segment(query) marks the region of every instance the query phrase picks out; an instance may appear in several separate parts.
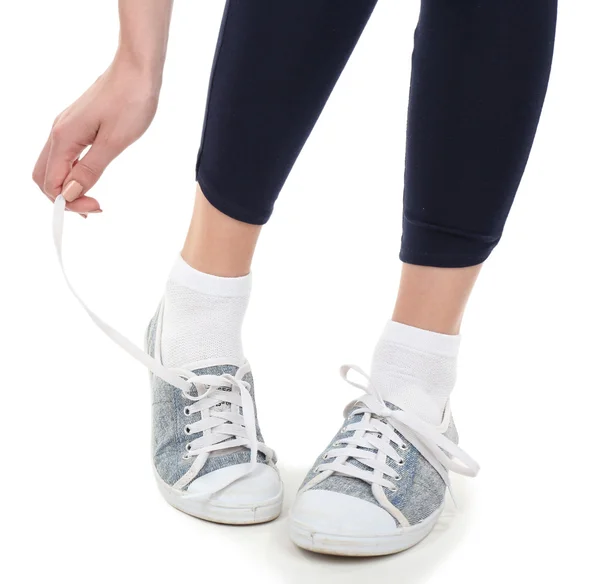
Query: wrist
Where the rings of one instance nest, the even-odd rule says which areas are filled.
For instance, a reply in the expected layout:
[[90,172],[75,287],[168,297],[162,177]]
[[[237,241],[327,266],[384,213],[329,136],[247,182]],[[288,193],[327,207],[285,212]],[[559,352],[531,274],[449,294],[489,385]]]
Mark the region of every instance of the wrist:
[[121,43],[116,52],[113,62],[113,66],[118,69],[126,69],[130,74],[133,73],[142,84],[147,86],[148,90],[152,92],[158,93],[161,87],[164,64],[164,55],[152,55],[133,50],[125,44]]

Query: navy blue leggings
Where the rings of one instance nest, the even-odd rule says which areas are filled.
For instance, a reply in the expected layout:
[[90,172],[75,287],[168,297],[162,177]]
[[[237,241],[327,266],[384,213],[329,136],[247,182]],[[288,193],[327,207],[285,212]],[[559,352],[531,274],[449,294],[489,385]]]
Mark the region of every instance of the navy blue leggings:
[[[401,261],[414,264],[445,267],[463,267],[482,263],[497,244],[525,168],[539,120],[550,73],[556,22],[557,0],[423,0],[415,37],[408,120]],[[262,225],[270,218],[275,200],[357,42],[377,0],[227,0],[212,71],[202,139],[196,169],[197,179],[207,199],[220,211],[243,222]]]

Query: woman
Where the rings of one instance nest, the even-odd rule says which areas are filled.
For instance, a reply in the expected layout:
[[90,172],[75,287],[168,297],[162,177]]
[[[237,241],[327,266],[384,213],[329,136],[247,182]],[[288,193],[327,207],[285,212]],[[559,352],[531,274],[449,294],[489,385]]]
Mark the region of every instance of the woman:
[[[408,121],[402,248],[403,271],[395,308],[374,351],[370,378],[363,397],[347,407],[345,422],[307,475],[291,512],[291,537],[298,546],[325,553],[362,556],[395,553],[417,543],[431,531],[442,509],[450,470],[474,477],[478,466],[459,446],[448,402],[454,385],[462,315],[482,265],[499,241],[531,148],[547,88],[555,32],[556,0],[481,2],[477,0],[423,0],[415,40]],[[283,2],[273,0],[227,1],[211,77],[201,148],[198,155],[196,203],[185,244],[168,280],[164,297],[148,329],[146,355],[90,313],[112,338],[152,370],[155,468],[159,487],[170,504],[192,515],[216,522],[242,524],[270,521],[281,513],[282,489],[274,453],[264,442],[255,416],[253,379],[242,348],[241,328],[250,290],[250,266],[261,227],[268,220],[280,190],[370,16],[376,0],[310,0]],[[121,36],[113,63],[88,91],[58,117],[34,170],[34,180],[56,205],[56,233],[59,252],[63,205],[83,215],[100,212],[99,202],[87,195],[108,164],[147,129],[156,110],[166,49],[172,0],[120,0]]]

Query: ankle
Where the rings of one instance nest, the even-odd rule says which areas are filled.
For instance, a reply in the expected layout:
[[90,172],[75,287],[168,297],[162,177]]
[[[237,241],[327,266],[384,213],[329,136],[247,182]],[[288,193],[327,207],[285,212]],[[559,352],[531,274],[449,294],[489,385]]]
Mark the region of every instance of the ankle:
[[224,278],[236,278],[243,277],[249,274],[250,270],[250,261],[236,257],[224,257],[223,254],[213,253],[209,250],[201,246],[193,247],[185,245],[181,252],[182,259],[191,267],[200,272],[211,275]]
[[437,424],[441,423],[444,411],[456,380],[457,361],[460,339],[459,335],[448,335],[433,332],[395,322],[389,320],[374,351],[371,373],[371,384],[386,401],[413,413],[430,423]]
[[244,359],[241,336],[242,325],[249,298],[251,283],[251,274],[234,278],[225,278],[201,272],[191,267],[180,257],[176,261],[167,284],[164,299],[163,320],[161,338],[163,362],[168,367],[180,367],[207,360],[215,359],[224,360],[233,365],[240,365]]
[[464,268],[442,268],[416,265],[404,264],[402,268],[402,275],[397,299],[392,319],[393,321],[433,332],[450,335],[455,335],[459,333],[464,312],[471,292],[482,266],[481,265]]
[[181,254],[183,258],[191,267],[204,273],[222,277],[238,277],[247,275],[250,270],[252,259],[260,231],[260,226],[241,222],[230,217],[221,212],[211,205],[198,187],[193,215],[183,249]]

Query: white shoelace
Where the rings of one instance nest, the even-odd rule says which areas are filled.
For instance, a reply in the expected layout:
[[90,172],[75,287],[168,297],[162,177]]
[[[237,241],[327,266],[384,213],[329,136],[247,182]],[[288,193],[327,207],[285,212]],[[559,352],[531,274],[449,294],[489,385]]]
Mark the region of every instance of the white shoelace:
[[[240,473],[212,489],[206,496],[214,494],[255,470],[259,450],[270,460],[275,453],[264,444],[258,441],[255,414],[254,402],[249,390],[249,384],[242,379],[249,370],[247,363],[238,369],[235,375],[195,375],[192,371],[168,368],[141,349],[94,313],[85,303],[72,286],[65,270],[62,255],[62,239],[66,201],[60,194],[55,200],[53,218],[53,238],[62,273],[70,290],[92,320],[106,335],[157,376],[182,391],[183,395],[193,403],[185,409],[186,416],[202,412],[202,419],[186,426],[186,433],[191,435],[203,432],[202,436],[189,442],[185,458],[196,457],[189,470],[172,487],[182,489],[196,477],[211,453],[222,450],[244,446],[250,450],[250,465],[240,465]],[[230,411],[216,411],[224,401],[232,405]],[[235,411],[242,407],[241,415]]]
[[[446,408],[442,424],[438,427],[428,423],[407,411],[390,409],[376,390],[368,384],[357,383],[348,379],[348,372],[355,371],[369,380],[367,375],[358,367],[351,365],[344,365],[340,371],[342,376],[348,383],[365,391],[365,395],[350,403],[345,410],[344,415],[361,415],[360,421],[347,425],[343,430],[350,433],[349,437],[338,439],[322,458],[333,461],[318,466],[317,472],[339,473],[346,476],[358,478],[370,484],[381,486],[394,491],[398,488],[394,482],[402,477],[386,463],[388,457],[400,466],[405,463],[402,455],[398,453],[394,445],[402,451],[409,449],[398,433],[405,437],[441,475],[445,483],[450,488],[449,471],[468,476],[476,476],[480,466],[467,454],[443,434],[450,420],[450,408]],[[368,468],[367,469],[351,464],[351,458]]]

